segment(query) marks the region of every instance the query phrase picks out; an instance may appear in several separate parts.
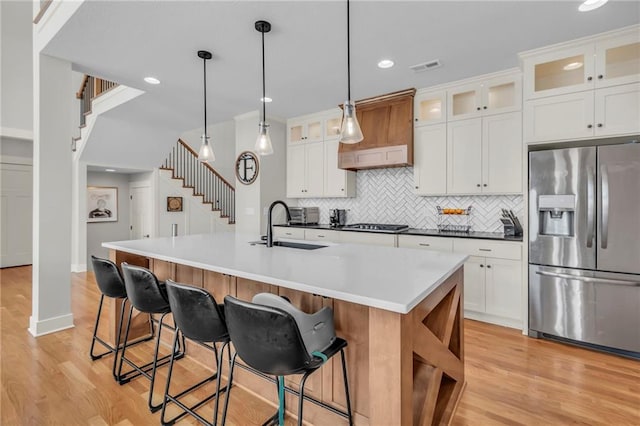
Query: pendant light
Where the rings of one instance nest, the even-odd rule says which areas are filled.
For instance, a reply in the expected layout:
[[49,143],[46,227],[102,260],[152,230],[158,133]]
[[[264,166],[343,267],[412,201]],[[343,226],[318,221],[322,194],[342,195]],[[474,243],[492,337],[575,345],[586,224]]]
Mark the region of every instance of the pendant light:
[[263,87],[262,96],[262,118],[259,124],[259,131],[255,146],[255,150],[258,155],[263,156],[273,154],[273,149],[269,133],[269,126],[266,121],[266,108],[265,69],[264,35],[271,30],[271,24],[266,21],[260,20],[255,22],[255,29],[261,33],[262,37],[262,89]]
[[340,132],[340,142],[347,144],[354,144],[363,140],[363,135],[357,119],[355,103],[351,100],[350,73],[350,2],[347,0],[347,69],[348,91],[347,101],[345,101],[343,109],[343,117]]
[[206,84],[207,79],[206,72],[206,61],[211,59],[212,55],[210,51],[199,50],[197,54],[199,58],[203,59],[204,81],[204,129],[202,137],[201,135],[202,143],[198,155],[198,160],[202,162],[206,162],[215,161],[215,157],[212,146],[209,141],[209,137],[207,131],[207,107]]

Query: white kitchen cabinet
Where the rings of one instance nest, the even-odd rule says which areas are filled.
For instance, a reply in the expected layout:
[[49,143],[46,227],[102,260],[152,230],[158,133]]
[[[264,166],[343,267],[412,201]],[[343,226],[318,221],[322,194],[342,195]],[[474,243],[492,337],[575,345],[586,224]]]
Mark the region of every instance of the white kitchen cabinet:
[[301,228],[281,226],[273,226],[273,236],[275,241],[277,238],[295,239],[305,240],[305,229]]
[[640,129],[640,83],[623,85],[588,91],[531,100],[526,102],[524,113],[527,118],[525,128],[525,142],[529,143],[558,141],[591,138],[595,136],[610,136],[639,133]]
[[312,116],[314,117],[301,118],[289,121],[287,127],[287,140],[289,144],[298,144],[304,142],[318,142],[323,140],[323,118],[319,116]]
[[335,198],[346,197],[354,197],[356,193],[356,173],[338,168],[338,152],[340,141],[336,138],[329,140],[325,140],[324,145],[324,159],[323,163],[324,169],[323,196]]
[[485,312],[488,314],[506,318],[518,321],[522,321],[521,308],[521,294],[522,290],[521,269],[521,261],[492,258],[485,258],[485,272],[486,276],[485,285]]
[[447,194],[487,194],[522,193],[522,148],[521,144],[522,124],[521,112],[514,112],[486,117],[450,122],[447,126]]
[[565,94],[631,83],[640,81],[640,31],[637,25],[628,29],[576,41],[523,53],[524,86],[525,100]]
[[324,121],[324,140],[339,139],[340,135],[340,131],[342,119],[342,112],[338,107],[335,111],[328,113],[328,115]]
[[304,236],[305,240],[314,241],[319,241],[338,242],[340,239],[340,231],[333,230],[319,229],[304,229]]
[[415,248],[429,250],[448,252],[453,252],[453,238],[413,235],[400,234],[398,237],[398,247],[403,248]]
[[396,247],[396,234],[373,233],[354,231],[340,231],[339,237],[341,243],[349,243],[360,244],[375,245],[391,247]]
[[464,265],[464,307],[465,311],[485,312],[485,297],[486,279],[485,270],[486,258],[474,256],[470,256]]
[[414,125],[417,126],[429,125],[443,123],[446,121],[446,91],[429,92],[418,91],[414,98]]
[[324,155],[323,143],[320,142],[288,146],[287,151],[287,198],[321,197],[323,193],[324,167],[323,157]]
[[522,110],[521,77],[518,73],[517,75],[509,75],[459,86],[452,89],[448,90],[448,121],[467,119],[471,118]]
[[414,185],[416,195],[444,195],[447,191],[447,127],[445,123],[441,124],[417,127],[414,130]]

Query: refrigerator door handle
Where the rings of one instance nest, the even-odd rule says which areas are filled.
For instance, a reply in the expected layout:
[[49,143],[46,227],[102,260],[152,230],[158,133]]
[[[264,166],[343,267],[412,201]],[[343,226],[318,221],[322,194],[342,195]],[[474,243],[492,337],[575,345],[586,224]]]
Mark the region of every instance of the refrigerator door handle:
[[579,276],[567,274],[550,272],[544,271],[536,271],[537,276],[538,275],[550,277],[569,279],[587,282],[592,283],[597,283],[618,285],[631,286],[640,286],[640,282],[614,279],[599,278],[591,277]]
[[594,221],[595,199],[594,192],[595,194],[594,171],[592,167],[588,167],[587,170],[587,238],[586,245],[589,249],[593,246],[594,230],[595,225]]
[[601,167],[601,176],[602,184],[601,195],[602,203],[601,226],[601,249],[607,249],[608,245],[608,236],[609,214],[609,179],[607,166],[603,164]]

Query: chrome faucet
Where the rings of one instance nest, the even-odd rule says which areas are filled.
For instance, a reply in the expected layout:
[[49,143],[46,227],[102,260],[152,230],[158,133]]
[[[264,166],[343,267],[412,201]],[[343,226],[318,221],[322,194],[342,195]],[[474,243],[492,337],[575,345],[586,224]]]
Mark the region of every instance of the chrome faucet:
[[290,211],[287,204],[280,200],[275,200],[270,206],[268,212],[267,235],[266,247],[272,247],[273,245],[272,217],[272,212],[274,208],[277,204],[281,204],[285,208],[287,220],[288,223],[291,219]]

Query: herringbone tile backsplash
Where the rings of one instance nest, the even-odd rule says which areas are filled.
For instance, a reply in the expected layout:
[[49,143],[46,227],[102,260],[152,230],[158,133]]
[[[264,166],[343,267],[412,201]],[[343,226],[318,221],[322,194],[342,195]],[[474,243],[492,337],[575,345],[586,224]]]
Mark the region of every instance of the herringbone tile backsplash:
[[407,224],[412,228],[436,229],[436,206],[455,208],[465,208],[473,205],[471,218],[473,231],[482,232],[499,232],[503,229],[499,220],[501,208],[512,209],[522,222],[524,202],[523,195],[457,196],[424,197],[414,195],[413,167],[393,168],[357,171],[357,196],[353,198],[333,198],[299,199],[299,205],[305,207],[317,206],[320,210],[320,223],[329,224],[329,209],[347,209],[347,223],[357,223],[362,222],[396,224]]

